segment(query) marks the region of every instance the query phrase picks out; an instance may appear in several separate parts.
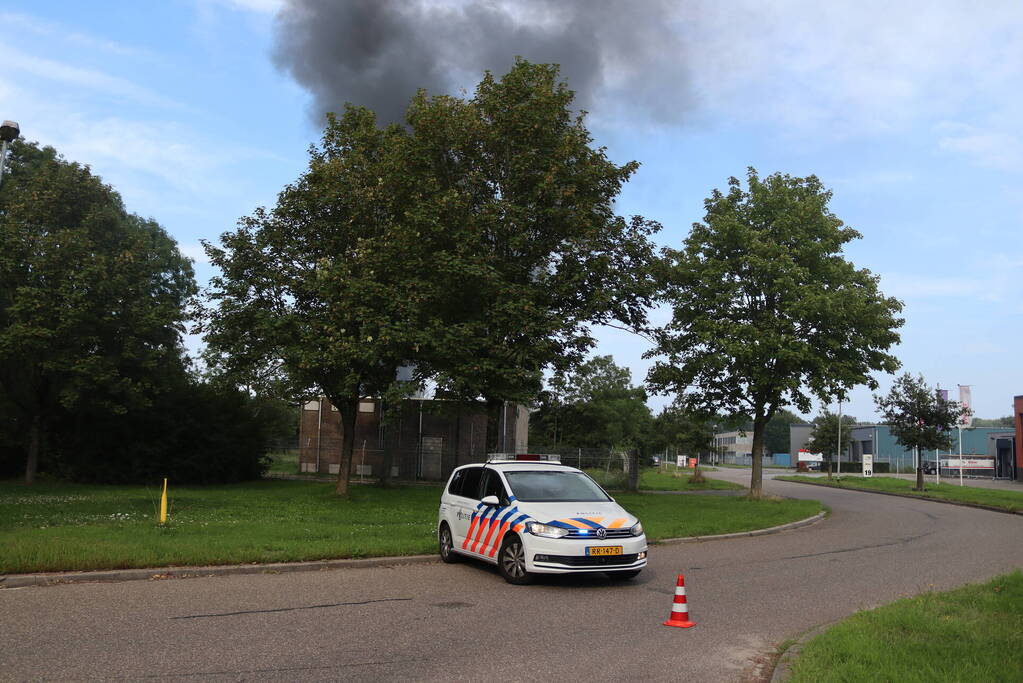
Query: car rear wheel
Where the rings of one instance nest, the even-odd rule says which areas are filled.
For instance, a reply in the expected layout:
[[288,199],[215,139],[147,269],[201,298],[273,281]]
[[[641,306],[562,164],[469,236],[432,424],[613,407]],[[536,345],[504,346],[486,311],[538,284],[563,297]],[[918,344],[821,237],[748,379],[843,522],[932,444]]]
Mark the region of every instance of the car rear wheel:
[[526,564],[525,553],[521,539],[516,534],[510,534],[504,540],[498,554],[498,568],[503,578],[508,582],[515,585],[529,585],[534,577],[526,571]]
[[456,563],[462,559],[453,549],[453,541],[451,532],[449,526],[444,522],[440,528],[438,536],[439,544],[439,553],[441,558],[444,563]]

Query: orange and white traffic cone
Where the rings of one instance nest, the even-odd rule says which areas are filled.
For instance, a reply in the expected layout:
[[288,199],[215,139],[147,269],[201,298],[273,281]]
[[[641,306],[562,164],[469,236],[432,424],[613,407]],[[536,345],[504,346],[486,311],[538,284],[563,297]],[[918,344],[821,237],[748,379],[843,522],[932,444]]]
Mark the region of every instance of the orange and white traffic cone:
[[684,575],[680,574],[677,577],[677,581],[672,609],[670,617],[668,621],[663,622],[663,625],[676,627],[687,628],[695,626],[695,622],[689,621],[688,608],[684,580]]

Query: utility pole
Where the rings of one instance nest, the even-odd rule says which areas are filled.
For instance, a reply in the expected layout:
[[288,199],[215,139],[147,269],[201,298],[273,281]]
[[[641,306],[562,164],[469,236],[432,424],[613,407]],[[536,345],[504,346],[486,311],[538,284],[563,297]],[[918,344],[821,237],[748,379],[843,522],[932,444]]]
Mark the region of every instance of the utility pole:
[[838,402],[838,441],[836,449],[837,468],[837,472],[836,476],[840,477],[841,469],[841,442],[842,410],[842,400],[840,396]]
[[9,142],[12,142],[19,137],[20,131],[19,125],[15,121],[5,120],[0,126],[0,183],[2,183],[3,176]]

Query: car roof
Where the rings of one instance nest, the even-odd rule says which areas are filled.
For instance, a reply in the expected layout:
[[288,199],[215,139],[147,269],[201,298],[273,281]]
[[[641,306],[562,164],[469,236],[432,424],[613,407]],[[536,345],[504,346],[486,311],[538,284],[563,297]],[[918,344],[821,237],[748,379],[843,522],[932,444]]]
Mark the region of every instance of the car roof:
[[485,467],[489,469],[494,469],[507,472],[512,471],[549,471],[572,472],[579,472],[579,469],[559,463],[540,461],[499,461],[497,462],[473,463],[461,466],[455,469],[462,469],[470,467]]

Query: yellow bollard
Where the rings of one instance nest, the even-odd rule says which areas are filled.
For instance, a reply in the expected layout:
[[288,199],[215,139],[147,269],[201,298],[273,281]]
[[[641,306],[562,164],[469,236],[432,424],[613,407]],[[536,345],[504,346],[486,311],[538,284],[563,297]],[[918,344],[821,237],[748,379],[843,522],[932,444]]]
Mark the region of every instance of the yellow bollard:
[[160,509],[160,523],[163,524],[166,522],[167,516],[167,480],[165,477],[164,481],[162,494],[161,498]]

